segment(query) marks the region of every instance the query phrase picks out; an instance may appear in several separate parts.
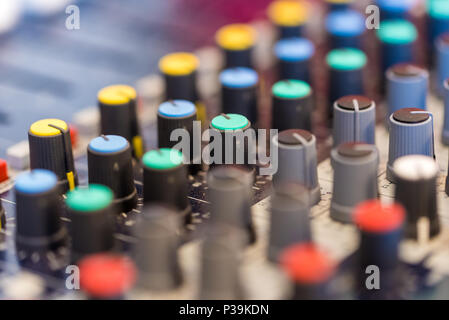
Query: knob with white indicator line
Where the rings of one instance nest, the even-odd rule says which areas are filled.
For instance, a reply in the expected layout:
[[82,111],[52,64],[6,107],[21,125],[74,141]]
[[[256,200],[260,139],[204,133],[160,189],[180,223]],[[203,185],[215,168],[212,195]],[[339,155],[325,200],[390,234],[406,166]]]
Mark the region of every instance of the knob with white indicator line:
[[364,96],[345,96],[335,101],[334,106],[333,133],[333,146],[336,147],[343,143],[356,141],[371,144],[375,144],[375,102],[372,100]]
[[278,170],[273,176],[273,184],[275,189],[285,182],[295,182],[306,186],[310,191],[310,200],[312,206],[317,204],[321,198],[320,187],[318,182],[317,169],[317,159],[316,140],[315,136],[308,131],[297,129],[289,129],[281,132],[273,138],[273,142],[278,148]]
[[395,160],[400,157],[413,154],[419,154],[431,157],[434,157],[434,143],[433,120],[432,116],[429,112],[416,108],[403,108],[390,115],[389,120],[390,135],[389,138],[389,150],[387,168],[387,179],[391,182],[395,181],[392,167]]

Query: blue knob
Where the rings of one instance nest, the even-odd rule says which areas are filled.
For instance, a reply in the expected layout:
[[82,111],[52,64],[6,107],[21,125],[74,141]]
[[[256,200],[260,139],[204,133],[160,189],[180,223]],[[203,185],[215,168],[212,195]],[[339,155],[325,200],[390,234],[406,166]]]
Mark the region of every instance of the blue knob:
[[449,31],[439,37],[436,43],[436,60],[437,82],[437,86],[440,95],[444,95],[444,83],[449,77]]

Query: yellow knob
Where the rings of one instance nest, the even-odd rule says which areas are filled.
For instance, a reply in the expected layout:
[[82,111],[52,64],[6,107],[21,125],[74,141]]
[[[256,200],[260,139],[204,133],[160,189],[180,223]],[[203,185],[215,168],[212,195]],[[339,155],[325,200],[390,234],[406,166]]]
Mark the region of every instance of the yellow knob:
[[115,105],[128,103],[131,100],[136,99],[137,95],[136,91],[133,87],[126,85],[112,85],[106,87],[102,89],[98,92],[98,99],[101,103]]
[[188,75],[195,71],[199,67],[199,62],[198,58],[194,55],[190,53],[184,52],[179,52],[175,53],[168,54],[162,57],[159,62],[159,68],[162,73],[173,76],[177,76]]
[[257,35],[255,30],[250,26],[246,24],[231,24],[223,27],[218,30],[216,34],[216,41],[218,45],[224,49],[229,50],[244,50],[248,49],[253,46],[256,40]]
[[33,123],[30,127],[30,132],[35,135],[38,136],[55,136],[62,133],[61,132],[61,131],[56,128],[60,128],[65,131],[68,130],[68,125],[64,121],[57,119],[43,119]]
[[307,7],[303,2],[290,0],[279,0],[271,3],[268,9],[268,15],[270,19],[275,25],[288,27],[301,25],[305,23],[307,19]]

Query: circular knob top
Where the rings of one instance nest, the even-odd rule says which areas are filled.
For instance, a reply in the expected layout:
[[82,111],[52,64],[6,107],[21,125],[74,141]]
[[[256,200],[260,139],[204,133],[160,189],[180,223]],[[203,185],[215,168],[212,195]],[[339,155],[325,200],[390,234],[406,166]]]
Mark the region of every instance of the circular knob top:
[[30,133],[31,133],[37,136],[55,136],[61,134],[61,130],[58,129],[61,129],[67,132],[68,128],[68,127],[67,123],[61,120],[57,119],[43,119],[33,123],[30,127]]
[[426,121],[426,120],[431,116],[423,110],[418,108],[403,108],[393,113],[393,118],[397,121],[405,123],[418,123]]
[[231,24],[223,27],[218,30],[216,34],[216,41],[219,46],[227,50],[244,50],[248,49],[254,45],[256,38],[256,32],[250,25],[244,24]]
[[191,115],[195,113],[196,111],[195,105],[191,102],[186,100],[173,100],[164,102],[159,106],[158,110],[159,114],[163,115],[163,116],[176,118],[177,117],[183,117]]
[[439,169],[437,164],[433,158],[427,156],[421,155],[409,155],[398,158],[393,164],[393,170],[396,176],[406,180],[413,181],[424,179],[431,179],[436,177],[438,173]]
[[89,144],[89,148],[93,151],[101,153],[113,153],[121,151],[127,148],[129,144],[127,140],[121,136],[113,135],[104,135],[93,139]]
[[284,269],[291,278],[300,283],[311,284],[318,284],[326,281],[335,273],[335,264],[328,255],[323,252],[314,245],[310,243],[303,244],[294,245],[286,249],[282,254],[280,260]]
[[273,85],[272,90],[273,95],[280,98],[289,99],[297,99],[302,98],[309,95],[312,90],[309,84],[303,81],[297,80],[282,80],[277,82]]
[[41,169],[35,169],[31,171],[23,173],[17,176],[15,183],[15,189],[20,192],[27,194],[37,194],[42,193],[48,191],[52,189],[56,186],[57,182],[57,178],[55,174],[49,170]]
[[199,59],[194,55],[190,53],[186,52],[177,52],[175,53],[167,54],[160,59],[159,64],[159,68],[162,73],[172,76],[181,76],[190,74],[198,68],[199,64]]
[[358,205],[354,211],[354,220],[356,224],[361,230],[378,233],[388,232],[397,229],[403,224],[405,217],[405,209],[399,204],[384,204],[377,200],[368,200]]
[[388,11],[397,12],[399,13],[409,11],[413,6],[416,2],[416,0],[377,0],[377,5],[381,8]]
[[370,99],[364,96],[354,95],[350,95],[339,98],[337,101],[337,105],[343,109],[350,110],[355,110],[355,103],[357,103],[359,110],[363,110],[368,108],[372,105],[373,101]]
[[449,1],[440,0],[438,1],[428,1],[428,3],[427,10],[429,15],[434,18],[441,19],[448,19],[449,17]]
[[219,76],[221,84],[224,86],[232,88],[240,88],[251,87],[256,85],[258,81],[258,76],[257,72],[252,69],[244,67],[236,67],[234,68],[230,68],[222,71]]
[[293,37],[279,40],[275,45],[274,50],[275,55],[278,59],[292,62],[297,61],[301,61],[306,60],[312,57],[315,52],[315,47],[313,43],[309,40],[305,38]]
[[279,143],[285,144],[288,145],[302,145],[302,141],[298,136],[298,135],[304,139],[308,142],[310,142],[311,141],[313,136],[309,131],[300,129],[288,129],[290,130],[285,130],[280,132],[278,135],[278,139]]
[[358,49],[350,48],[342,48],[338,49],[335,49],[328,53],[326,59],[327,63],[331,68],[344,71],[349,71],[358,69],[362,68],[366,65],[367,59],[366,55],[362,51]]
[[230,113],[228,114],[223,114],[215,117],[211,122],[212,127],[213,127],[220,130],[236,130],[241,129],[246,127],[249,123],[248,119],[244,116],[239,114],[234,114]]
[[302,3],[298,1],[289,1],[282,0],[278,1],[273,1],[268,8],[268,15],[271,21],[275,24],[279,26],[283,26],[287,27],[292,26],[296,26],[304,24],[307,19],[307,10],[306,6]]
[[377,36],[382,42],[396,45],[412,43],[417,39],[418,34],[415,26],[410,22],[406,20],[400,19],[395,20],[387,20],[380,23],[380,27],[377,31]]
[[149,168],[154,169],[160,170],[169,169],[179,166],[183,163],[183,156],[181,152],[175,149],[165,148],[154,150],[149,151],[144,155],[142,160],[144,165]]
[[364,17],[357,11],[348,9],[346,10],[337,10],[328,14],[326,18],[326,28],[328,32],[335,35],[340,36],[346,37],[357,36],[363,33],[365,29],[365,21]]
[[427,72],[422,68],[414,64],[408,63],[400,63],[391,67],[391,70],[394,74],[395,75],[399,77],[414,77],[418,76],[424,72]]
[[84,291],[85,291],[92,296],[106,298],[119,296],[132,287],[136,279],[136,270],[132,261],[128,258],[123,256],[103,253],[104,254],[99,254],[91,255],[85,258],[79,263],[80,273],[80,284]]
[[344,143],[340,145],[337,147],[338,153],[339,154],[346,157],[355,158],[364,157],[370,155],[373,151],[374,146],[369,144],[354,142],[350,142],[348,143]]
[[133,100],[137,98],[137,94],[134,88],[130,86],[126,85],[112,85],[106,87],[102,89],[98,92],[98,98],[97,96],[99,102],[104,104],[117,105],[126,104]]
[[74,190],[68,193],[66,201],[67,206],[73,210],[85,212],[91,212],[103,209],[109,206],[112,201],[114,196],[112,191],[107,186],[95,184],[91,184],[87,187],[78,187]]

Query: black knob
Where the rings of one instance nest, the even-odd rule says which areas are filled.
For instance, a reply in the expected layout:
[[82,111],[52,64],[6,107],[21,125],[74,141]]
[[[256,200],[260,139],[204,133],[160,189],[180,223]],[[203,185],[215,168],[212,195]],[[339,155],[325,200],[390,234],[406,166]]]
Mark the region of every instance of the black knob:
[[56,119],[43,119],[32,124],[29,130],[28,135],[30,154],[30,165],[31,169],[46,169],[55,173],[61,186],[60,191],[65,193],[68,189],[73,190],[78,183],[78,178],[75,169],[69,127],[64,121]]
[[117,208],[113,202],[114,195],[111,189],[105,186],[96,184],[90,184],[89,187],[79,187],[68,193],[66,203],[68,210],[68,216],[71,221],[70,226],[70,232],[72,244],[72,261],[76,262],[81,258],[89,254],[110,251],[114,244],[114,225]]
[[438,216],[436,189],[436,181],[439,169],[437,164],[433,158],[421,155],[409,155],[397,159],[393,164],[393,171],[396,183],[395,194],[395,200],[399,203],[403,205],[407,213],[405,229],[405,237],[420,240],[424,240],[437,235],[440,231],[440,224]]
[[110,188],[114,193],[115,201],[118,205],[118,209],[122,212],[128,212],[136,207],[138,198],[136,188],[134,182],[134,178],[131,149],[127,140],[120,136],[109,135],[105,136],[100,136],[90,141],[88,148],[88,158],[89,184],[101,184]]
[[179,151],[174,149],[162,148],[163,149],[152,150],[146,153],[143,158],[144,176],[144,203],[161,203],[174,207],[181,212],[183,216],[188,214],[190,210],[190,205],[188,199],[188,186],[187,167],[183,162],[183,155]]
[[98,92],[98,102],[100,110],[101,120],[101,126],[100,133],[104,135],[118,135],[127,139],[132,145],[134,157],[140,159],[144,152],[144,145],[137,119],[137,94],[134,88],[126,85],[113,85],[104,88]]
[[40,169],[36,169],[29,172],[23,173],[16,178],[15,187],[15,194],[17,206],[16,213],[16,243],[18,251],[33,252],[44,252],[48,250],[56,250],[65,244],[66,236],[67,233],[62,224],[61,218],[62,208],[61,203],[62,201],[60,189],[61,186],[57,183],[57,176],[51,171]]

